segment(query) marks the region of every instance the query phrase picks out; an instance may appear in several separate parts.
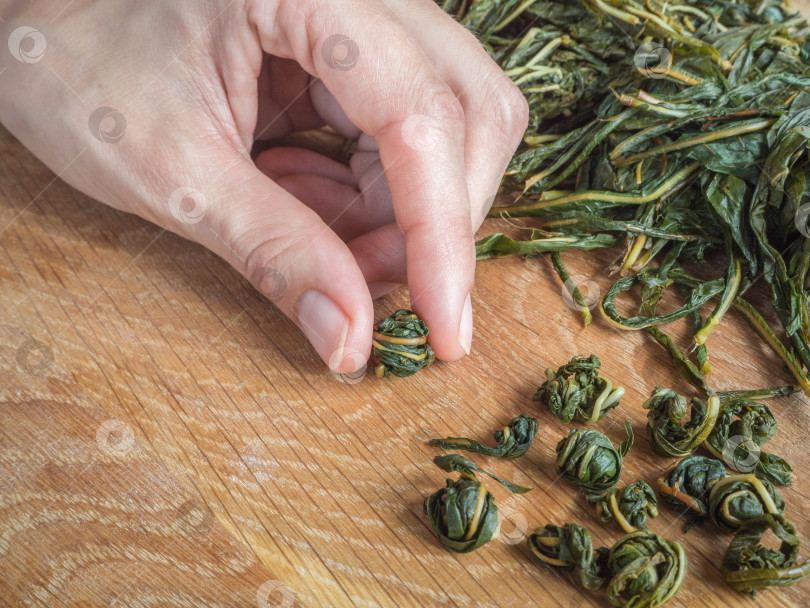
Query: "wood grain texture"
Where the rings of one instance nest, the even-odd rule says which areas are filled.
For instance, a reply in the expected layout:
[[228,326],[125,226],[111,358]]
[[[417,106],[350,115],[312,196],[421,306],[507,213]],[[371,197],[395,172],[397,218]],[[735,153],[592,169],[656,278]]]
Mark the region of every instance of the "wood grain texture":
[[[651,454],[641,404],[656,383],[689,391],[672,371],[665,353],[642,334],[619,332],[598,319],[587,329],[561,296],[561,287],[547,259],[509,259],[479,264],[473,302],[476,327],[472,355],[457,364],[438,363],[411,380],[365,378],[354,384],[342,383],[323,367],[296,327],[215,255],[141,220],[97,204],[62,183],[3,130],[0,134],[0,606],[141,606],[562,606],[605,605],[604,593],[584,593],[564,575],[538,566],[524,544],[525,533],[544,523],[575,521],[591,529],[598,544],[614,543],[622,534],[613,524],[602,524],[578,492],[555,477],[553,447],[568,429],[530,400],[547,366],[557,366],[576,354],[598,353],[606,375],[628,389],[621,406],[598,425],[618,444],[625,418],[632,422],[638,441],[626,460],[623,481],[654,480],[675,463]],[[510,463],[475,457],[496,474],[536,489],[517,497],[490,483],[505,520],[503,538],[472,554],[458,556],[441,549],[421,511],[423,498],[444,484],[445,474],[430,463],[439,450],[424,445],[429,438],[462,434],[487,442],[496,428],[523,411],[539,417],[541,430],[527,456]],[[705,525],[684,536],[678,515],[665,507],[649,528],[684,544],[690,564],[687,582],[671,606],[750,606],[752,600],[729,589],[719,578],[718,563],[731,537]],[[790,383],[790,376],[733,312],[709,341],[714,388],[724,390]],[[806,432],[810,425],[810,403],[801,395],[772,402],[780,430],[767,449],[786,457],[798,472],[798,483],[781,492],[810,556]],[[594,298],[609,285],[604,271],[616,252],[563,256],[576,279]],[[758,596],[759,606],[806,606],[810,583]],[[379,318],[408,302],[402,289],[376,303]],[[685,324],[668,327],[685,346]],[[489,221],[480,234],[506,227]]]
[[127,424],[95,407],[65,373],[46,359],[18,359],[19,345],[26,337],[7,325],[0,326],[0,349],[4,362],[14,361],[17,365],[4,365],[2,398],[0,406],[0,595],[4,606],[188,606],[253,605],[263,584],[266,591],[276,581],[253,554],[226,532],[197,494],[171,476],[150,450],[137,440]]

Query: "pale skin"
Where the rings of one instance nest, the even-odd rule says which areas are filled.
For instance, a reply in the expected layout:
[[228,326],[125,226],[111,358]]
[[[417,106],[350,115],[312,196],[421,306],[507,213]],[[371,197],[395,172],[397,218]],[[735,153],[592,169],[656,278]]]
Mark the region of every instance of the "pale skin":
[[[247,278],[297,324],[322,359],[334,370],[351,372],[364,366],[370,351],[374,318],[372,300],[400,284],[408,284],[412,308],[429,324],[433,348],[440,359],[457,360],[470,352],[474,328],[469,295],[474,281],[474,235],[495,195],[501,176],[527,125],[527,102],[472,36],[429,0],[240,0],[193,3],[81,0],[0,1],[0,122],[63,180],[102,203],[135,214],[212,250]],[[359,143],[349,168],[310,150],[272,147],[253,160],[249,156],[255,139],[273,139],[328,124]],[[36,42],[19,27],[35,28],[47,44],[41,56],[23,54],[37,51]],[[178,200],[188,193],[196,213],[178,212]],[[92,114],[102,106],[116,110],[115,114]]]

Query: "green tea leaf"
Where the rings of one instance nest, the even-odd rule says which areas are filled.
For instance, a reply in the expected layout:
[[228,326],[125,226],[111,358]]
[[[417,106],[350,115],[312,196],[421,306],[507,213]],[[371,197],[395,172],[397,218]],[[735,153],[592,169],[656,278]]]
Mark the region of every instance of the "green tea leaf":
[[471,552],[498,536],[500,524],[494,499],[483,484],[477,481],[462,477],[456,481],[447,480],[446,486],[424,500],[423,509],[440,541],[447,549],[459,553]]
[[[787,586],[794,584],[810,576],[810,561],[805,559],[802,563],[798,563],[800,540],[796,533],[795,527],[784,515],[774,514],[765,514],[744,522],[737,531],[723,559],[721,567],[724,579],[736,590],[755,594],[756,590]],[[780,545],[778,549],[769,548],[761,543],[762,536],[769,530],[779,539]]]
[[624,536],[610,551],[607,566],[611,576],[607,589],[608,598],[613,606],[641,608],[649,608],[662,605],[674,597],[682,585],[686,574],[687,562],[683,549],[678,543],[663,538],[646,529],[642,529]]
[[456,454],[434,457],[434,463],[440,468],[446,471],[451,472],[455,471],[470,479],[477,479],[475,472],[482,473],[497,481],[513,493],[520,494],[530,491],[532,488],[523,487],[504,480],[493,475],[484,470],[471,461],[460,455]]
[[619,481],[623,457],[633,444],[633,433],[629,423],[624,423],[629,438],[626,442],[622,442],[618,451],[607,437],[597,430],[584,430],[572,429],[567,437],[560,441],[556,447],[556,462],[557,472],[563,479],[581,488],[588,494],[600,494],[612,488]]
[[[500,233],[480,240],[476,248],[479,261],[510,255],[532,255],[626,244],[621,277],[606,294],[599,312],[620,329],[645,329],[666,348],[682,375],[708,397],[710,368],[705,341],[731,306],[744,314],[758,334],[789,367],[803,391],[810,396],[810,281],[810,244],[799,208],[810,200],[810,48],[807,23],[778,0],[751,3],[734,0],[694,0],[689,3],[627,0],[542,1],[538,0],[445,0],[439,4],[477,35],[495,60],[522,91],[530,106],[530,122],[523,144],[507,168],[503,188],[517,197],[512,205],[492,208],[489,217],[538,217],[542,228],[523,241]],[[638,283],[664,283],[664,276],[652,276],[674,252],[675,262],[668,277],[683,288],[685,276],[680,267],[720,253],[729,257],[725,276],[707,280],[688,277],[684,306],[666,314],[649,311],[627,319],[616,311],[615,298]],[[768,284],[773,308],[786,335],[785,345],[763,319],[739,297],[761,275]],[[687,316],[692,320],[697,348],[694,362],[662,333],[659,326]],[[703,322],[698,309],[716,297],[713,313]],[[574,301],[588,318],[574,289],[569,290]],[[558,262],[555,266],[565,284],[565,268]]]
[[767,480],[762,480],[751,474],[727,475],[710,483],[709,513],[713,522],[722,529],[728,531],[733,531],[739,528],[744,522],[766,513],[775,514],[780,514],[784,513],[785,504],[783,499],[777,490]]
[[373,336],[373,356],[376,361],[375,370],[375,375],[381,378],[391,374],[402,377],[410,376],[432,363],[435,357],[430,344],[427,339],[429,331],[425,323],[409,310],[402,309],[383,319],[376,327]]
[[588,357],[577,356],[556,370],[550,367],[546,371],[547,380],[540,386],[532,400],[546,402],[554,416],[566,423],[576,420],[591,425],[596,423],[611,409],[617,407],[624,392],[623,387],[615,387],[611,381],[599,375],[600,362],[595,354]]
[[708,514],[707,501],[710,487],[713,482],[726,476],[727,472],[722,462],[718,460],[701,456],[689,456],[681,461],[665,476],[659,479],[657,483],[657,489],[663,500],[679,511],[692,513],[693,517],[685,526],[685,532],[701,522]]
[[715,425],[720,408],[719,398],[715,395],[711,396],[706,404],[696,398],[692,400],[690,420],[685,422],[688,406],[687,399],[671,389],[656,386],[649,399],[642,404],[643,408],[648,410],[647,430],[653,451],[660,456],[684,457],[693,453],[710,434]]
[[445,439],[435,439],[430,441],[428,445],[449,449],[457,449],[499,458],[516,458],[524,455],[531,445],[538,428],[538,420],[523,413],[512,420],[502,429],[494,432],[494,438],[498,446],[494,448],[487,447],[472,439],[449,437]]
[[715,457],[722,458],[730,468],[745,473],[752,472],[758,477],[780,485],[790,485],[795,477],[791,467],[784,459],[761,450],[761,447],[773,437],[777,429],[777,422],[773,414],[765,404],[739,399],[723,405],[720,409],[714,428],[706,440],[705,446]]
[[541,562],[550,567],[576,570],[583,587],[590,590],[597,589],[605,583],[606,573],[607,549],[601,549],[594,551],[590,533],[584,528],[576,524],[568,523],[561,527],[551,524],[539,528],[528,537],[528,544],[531,551]]
[[605,522],[615,518],[624,531],[628,533],[633,532],[640,528],[645,528],[647,519],[656,517],[658,513],[658,501],[655,492],[645,481],[640,480],[623,488],[613,488],[605,494],[600,496],[589,496],[588,501],[596,504],[597,515]]

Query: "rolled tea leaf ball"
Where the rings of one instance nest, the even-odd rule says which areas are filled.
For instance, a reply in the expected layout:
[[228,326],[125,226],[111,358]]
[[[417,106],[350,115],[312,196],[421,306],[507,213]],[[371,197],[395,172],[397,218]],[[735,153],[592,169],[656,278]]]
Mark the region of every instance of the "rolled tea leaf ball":
[[401,309],[379,322],[374,331],[372,343],[375,375],[380,378],[393,374],[402,377],[410,376],[432,363],[436,359],[428,340],[429,330],[426,324],[409,310]]
[[533,554],[546,565],[553,567],[577,570],[581,583],[585,588],[590,590],[599,588],[604,584],[607,549],[601,549],[594,551],[590,533],[584,528],[575,524],[568,523],[561,527],[551,524],[539,528],[528,537],[528,545]]
[[[743,523],[737,531],[722,561],[721,569],[724,579],[736,590],[755,594],[756,590],[792,585],[810,576],[810,560],[804,559],[800,565],[798,559],[800,544],[794,524],[782,515],[776,514],[764,514]],[[770,530],[780,540],[779,549],[768,548],[761,543],[762,536]]]
[[500,524],[493,496],[481,482],[462,476],[456,481],[447,479],[446,487],[439,490],[424,500],[423,509],[441,544],[449,550],[459,553],[466,553],[477,549],[499,535]]
[[746,521],[767,513],[772,514],[780,514],[784,512],[785,504],[783,498],[770,482],[758,478],[752,474],[727,475],[713,482],[710,487],[709,502],[709,514],[716,525],[725,531],[735,531]]
[[591,425],[596,423],[612,408],[617,407],[625,391],[620,387],[615,387],[609,379],[599,375],[600,361],[594,354],[589,357],[578,356],[556,370],[549,367],[546,371],[547,380],[540,386],[532,400],[546,402],[554,416],[566,423],[576,420]]
[[640,480],[622,488],[614,488],[603,495],[597,496],[589,496],[588,501],[596,504],[597,515],[605,522],[615,518],[625,532],[633,532],[640,528],[645,528],[647,519],[658,516],[658,501],[655,492],[645,481]]
[[684,457],[693,453],[710,434],[717,418],[720,406],[719,398],[715,395],[710,396],[707,404],[696,398],[692,400],[690,421],[684,422],[688,409],[687,399],[671,389],[656,386],[649,399],[643,403],[642,407],[648,410],[647,430],[653,451],[660,456]]
[[627,535],[611,548],[608,558],[607,565],[610,578],[607,588],[608,599],[614,607],[651,608],[662,605],[674,597],[681,586],[686,575],[687,561],[681,545],[658,536],[649,530],[643,529]]
[[620,477],[623,457],[633,444],[633,430],[626,421],[625,426],[628,437],[627,441],[622,442],[618,451],[606,435],[596,430],[572,429],[567,437],[560,441],[556,447],[556,465],[558,474],[567,481],[582,488],[587,494],[601,494],[616,485]]
[[685,532],[700,522],[708,515],[708,508],[707,504],[710,484],[715,481],[728,475],[722,462],[713,458],[692,455],[684,459],[665,476],[659,479],[657,483],[657,489],[663,501],[669,504],[678,510],[691,512],[693,518],[686,524]]
[[430,441],[429,445],[450,449],[458,449],[470,452],[483,454],[488,456],[504,458],[516,458],[523,455],[531,445],[538,428],[538,420],[523,413],[512,420],[502,429],[495,432],[493,436],[498,445],[493,448],[485,446],[472,439],[451,437],[444,439],[435,439]]
[[724,404],[721,408],[715,426],[703,445],[713,455],[724,460],[730,468],[742,473],[752,473],[775,484],[786,485],[793,483],[795,476],[789,463],[779,456],[762,451],[761,447],[774,436],[777,429],[777,422],[772,412],[765,404],[751,401],[740,400]]

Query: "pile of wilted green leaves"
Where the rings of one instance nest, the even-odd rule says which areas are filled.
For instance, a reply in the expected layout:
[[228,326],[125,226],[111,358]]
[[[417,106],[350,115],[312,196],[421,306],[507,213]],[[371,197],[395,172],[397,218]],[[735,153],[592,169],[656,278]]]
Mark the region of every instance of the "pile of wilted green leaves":
[[[504,186],[518,197],[514,205],[492,209],[491,216],[541,218],[528,239],[519,241],[497,233],[477,243],[478,259],[621,246],[626,250],[614,268],[623,275],[605,295],[599,309],[609,321],[625,329],[645,330],[668,350],[679,370],[706,395],[710,368],[705,341],[730,307],[737,309],[783,361],[809,396],[810,320],[808,273],[810,262],[810,165],[807,146],[810,135],[810,30],[804,20],[776,0],[749,2],[737,0],[646,1],[624,0],[439,0],[439,4],[478,36],[493,57],[526,95],[532,113],[524,144],[509,166]],[[776,333],[745,298],[746,290],[762,276],[782,326]],[[659,327],[685,317],[692,320],[696,350],[694,362],[673,344]],[[699,262],[715,251],[727,261],[726,271],[708,281],[686,273],[684,263]],[[637,284],[642,286],[642,304],[637,317],[624,317],[617,312],[614,299]],[[684,306],[670,313],[656,313],[657,300],[672,286],[683,296]],[[713,300],[717,301],[708,319],[701,319],[700,307]],[[574,288],[572,296],[579,304],[582,298]],[[565,272],[557,257],[554,268]]]

